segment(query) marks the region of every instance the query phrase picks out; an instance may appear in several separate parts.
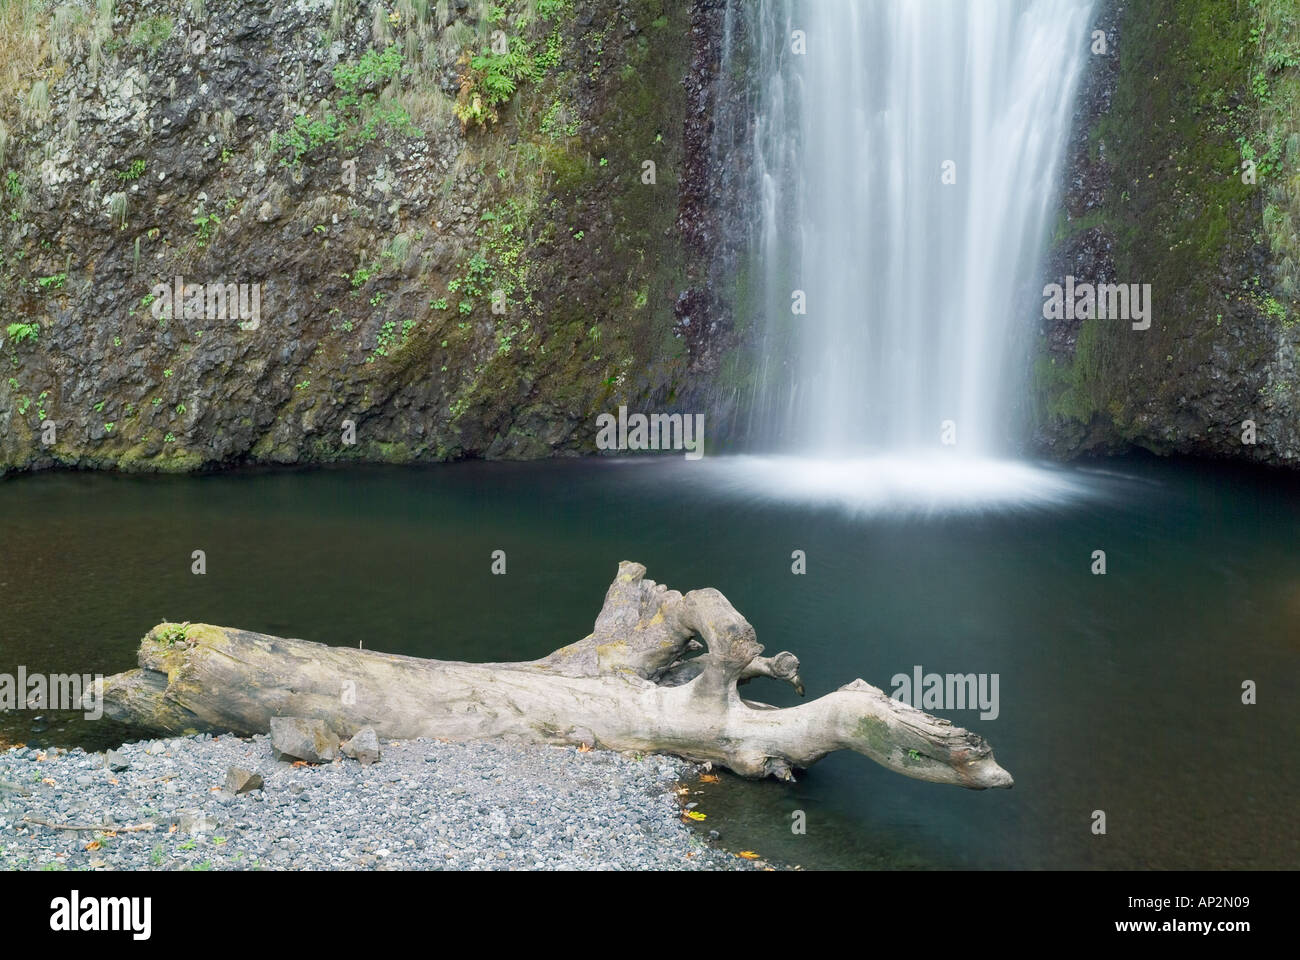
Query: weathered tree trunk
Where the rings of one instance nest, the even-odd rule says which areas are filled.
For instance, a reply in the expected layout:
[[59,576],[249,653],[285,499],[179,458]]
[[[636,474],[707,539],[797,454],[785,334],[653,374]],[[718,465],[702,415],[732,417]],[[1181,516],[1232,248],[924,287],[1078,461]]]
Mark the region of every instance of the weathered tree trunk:
[[764,658],[752,627],[714,588],[680,593],[646,579],[643,565],[623,562],[590,636],[533,662],[477,664],[430,660],[281,638],[203,624],[178,625],[161,623],[142,640],[138,669],[105,680],[104,705],[108,716],[164,732],[230,731],[244,735],[268,731],[272,715],[324,719],[343,737],[368,724],[385,738],[437,737],[461,740],[513,737],[537,743],[597,745],[608,749],[671,753],[694,761],[712,761],[745,776],[791,776],[834,750],[850,748],[908,777],[978,789],[1013,785],[983,738],[894,699],[859,679],[811,702],[785,709],[742,699],[737,685],[762,675],[788,681],[802,694],[797,658],[787,652]]

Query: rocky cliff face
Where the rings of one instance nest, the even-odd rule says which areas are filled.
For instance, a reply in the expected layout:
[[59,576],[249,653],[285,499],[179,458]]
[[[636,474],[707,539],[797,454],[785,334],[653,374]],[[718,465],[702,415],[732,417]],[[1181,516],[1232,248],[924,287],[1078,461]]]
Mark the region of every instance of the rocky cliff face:
[[1205,0],[1101,0],[1096,28],[1106,33],[1106,52],[1094,54],[1079,102],[1060,218],[1044,283],[1062,283],[1066,274],[1088,283],[1151,284],[1154,308],[1149,330],[1115,319],[1038,320],[1041,334],[1035,369],[1036,447],[1058,456],[1141,447],[1157,452],[1245,458],[1270,463],[1300,463],[1300,316],[1297,225],[1300,221],[1300,122],[1300,14],[1289,0],[1226,4]]
[[712,409],[711,375],[734,347],[725,295],[712,278],[723,258],[715,184],[727,165],[711,151],[721,0],[392,0],[172,0],[45,3],[11,0],[0,9],[0,166],[0,470],[70,466],[176,470],[247,461],[430,460],[473,456],[519,458],[594,451],[595,416],[620,404],[659,411]]

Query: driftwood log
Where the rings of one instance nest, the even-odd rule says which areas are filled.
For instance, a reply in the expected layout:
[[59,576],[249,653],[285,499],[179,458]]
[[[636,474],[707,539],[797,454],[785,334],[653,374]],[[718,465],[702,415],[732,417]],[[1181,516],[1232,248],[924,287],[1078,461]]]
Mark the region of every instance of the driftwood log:
[[345,738],[366,725],[390,739],[430,737],[464,740],[511,737],[542,744],[585,744],[623,751],[661,752],[720,765],[746,777],[775,776],[788,779],[834,750],[852,749],[907,777],[977,789],[1013,785],[983,738],[894,699],[860,678],[818,699],[787,709],[743,699],[737,686],[761,675],[788,682],[803,694],[797,657],[785,651],[766,658],[751,626],[717,589],[705,588],[682,594],[646,579],[642,564],[622,562],[590,635],[537,661],[481,664],[431,660],[276,637],[204,624],[159,624],[141,641],[139,668],[104,680],[105,715],[163,733],[231,732],[243,735],[268,732],[272,715],[322,719]]

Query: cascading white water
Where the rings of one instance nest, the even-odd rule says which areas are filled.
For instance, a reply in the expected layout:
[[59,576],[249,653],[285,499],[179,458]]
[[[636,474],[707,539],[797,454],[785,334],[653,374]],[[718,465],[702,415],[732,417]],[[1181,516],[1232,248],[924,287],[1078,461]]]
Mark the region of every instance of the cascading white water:
[[[997,455],[1013,431],[1014,394],[1022,385],[1034,290],[1078,79],[1088,48],[1092,0],[763,0],[749,9],[761,89],[753,130],[763,217],[760,252],[768,326],[754,431],[787,452],[842,458],[870,451],[891,455],[942,449],[944,420],[959,455]],[[806,297],[806,315],[791,311],[796,289]],[[801,30],[806,53],[796,51]]]

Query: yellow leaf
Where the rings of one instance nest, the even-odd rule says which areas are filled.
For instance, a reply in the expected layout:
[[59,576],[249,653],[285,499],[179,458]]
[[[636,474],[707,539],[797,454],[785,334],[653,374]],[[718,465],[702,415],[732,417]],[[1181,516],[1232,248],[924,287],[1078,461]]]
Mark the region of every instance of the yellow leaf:
[[697,810],[686,811],[686,815],[692,819],[698,821],[706,820],[706,814],[703,813]]
[[720,776],[709,774],[704,774],[699,777],[701,782],[710,783],[715,783],[720,781]]
[[755,860],[759,858],[759,856],[755,851],[739,851],[738,856],[748,860]]
[[101,845],[99,840],[93,840],[85,846],[85,850],[92,851],[100,849]]

